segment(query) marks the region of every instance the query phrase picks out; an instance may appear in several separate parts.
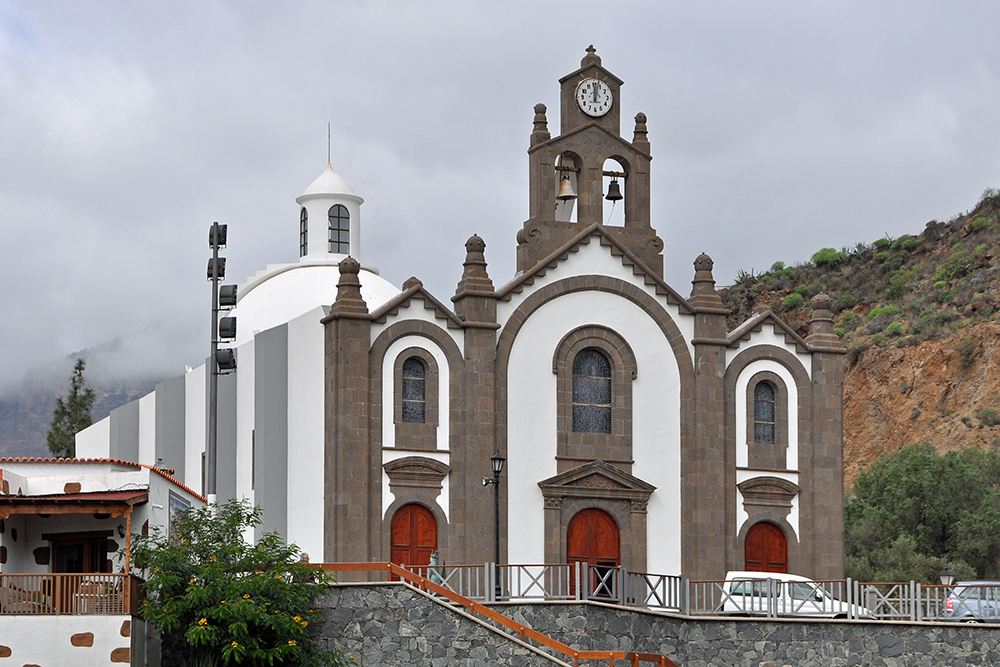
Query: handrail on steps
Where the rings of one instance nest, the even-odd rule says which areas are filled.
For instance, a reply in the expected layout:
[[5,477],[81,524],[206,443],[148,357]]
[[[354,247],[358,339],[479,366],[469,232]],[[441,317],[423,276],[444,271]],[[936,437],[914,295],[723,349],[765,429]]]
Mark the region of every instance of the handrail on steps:
[[322,569],[330,571],[384,571],[389,575],[398,577],[425,591],[432,592],[466,608],[473,614],[477,613],[520,634],[521,642],[530,639],[574,660],[574,666],[579,667],[580,660],[607,660],[610,667],[614,667],[615,660],[628,660],[633,667],[639,667],[639,662],[651,662],[660,667],[680,667],[675,662],[660,654],[619,651],[582,651],[574,649],[564,644],[494,611],[487,607],[437,584],[426,578],[392,563],[326,563],[321,565]]

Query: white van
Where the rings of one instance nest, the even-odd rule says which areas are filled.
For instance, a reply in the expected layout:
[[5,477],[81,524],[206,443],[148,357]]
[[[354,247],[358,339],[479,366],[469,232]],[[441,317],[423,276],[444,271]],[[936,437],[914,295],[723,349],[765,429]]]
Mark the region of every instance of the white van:
[[791,574],[742,571],[729,571],[726,576],[721,613],[731,615],[766,616],[770,608],[772,616],[800,616],[824,618],[875,618],[870,610],[855,604],[852,612],[847,602],[847,582],[827,582],[821,584],[805,577]]

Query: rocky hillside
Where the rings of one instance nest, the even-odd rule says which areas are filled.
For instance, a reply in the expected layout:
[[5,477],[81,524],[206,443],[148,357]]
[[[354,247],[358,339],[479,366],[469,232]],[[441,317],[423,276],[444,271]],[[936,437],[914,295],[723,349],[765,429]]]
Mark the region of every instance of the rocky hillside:
[[756,306],[765,304],[790,322],[804,337],[808,332],[808,301],[814,295],[824,291],[836,300],[837,330],[848,349],[845,385],[845,469],[848,488],[863,463],[916,440],[929,440],[940,452],[973,443],[1000,447],[1000,327],[997,310],[1000,298],[1000,192],[989,188],[973,210],[946,222],[929,221],[920,235],[881,239],[841,249],[820,248],[808,263],[787,267],[780,261],[762,273],[740,271],[733,286],[723,290],[723,300],[731,310],[730,327],[744,320]]

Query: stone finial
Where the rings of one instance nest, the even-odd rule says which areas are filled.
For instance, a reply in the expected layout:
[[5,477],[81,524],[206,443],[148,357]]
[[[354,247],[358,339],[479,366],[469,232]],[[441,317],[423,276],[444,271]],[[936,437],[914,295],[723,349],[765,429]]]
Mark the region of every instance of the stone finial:
[[367,306],[361,294],[361,283],[359,278],[360,262],[349,256],[339,263],[340,278],[338,282],[336,299],[331,309],[331,315],[360,314],[368,314]]
[[692,281],[693,286],[690,300],[692,304],[697,307],[722,308],[723,304],[721,298],[715,290],[715,283],[712,271],[714,263],[709,255],[702,253],[694,260],[695,275]]
[[486,271],[487,264],[484,254],[486,243],[479,235],[474,235],[467,240],[465,245],[467,253],[466,258],[463,264],[464,268],[463,276],[458,285],[456,295],[469,291],[474,292],[494,292],[494,286]]
[[586,67],[592,64],[600,66],[601,64],[601,58],[596,55],[596,50],[592,44],[586,48],[587,55],[581,60],[581,68]]
[[650,144],[647,137],[647,129],[646,124],[647,118],[645,114],[641,112],[635,116],[635,122],[634,135],[632,143],[635,148],[646,153],[650,153]]
[[530,144],[533,145],[549,140],[551,137],[547,127],[546,106],[540,103],[535,105],[534,110],[535,114],[533,122],[534,128],[530,140]]
[[810,345],[821,347],[842,347],[840,339],[834,331],[834,316],[833,311],[834,303],[832,298],[824,293],[820,293],[813,297],[810,302],[812,313],[810,319],[810,332],[805,340]]

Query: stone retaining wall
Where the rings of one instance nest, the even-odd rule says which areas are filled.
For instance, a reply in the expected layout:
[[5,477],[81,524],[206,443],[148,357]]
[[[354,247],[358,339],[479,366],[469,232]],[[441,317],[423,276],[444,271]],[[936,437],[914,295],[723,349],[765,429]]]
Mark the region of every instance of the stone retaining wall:
[[[835,667],[859,665],[877,667],[922,667],[982,665],[1000,665],[1000,628],[960,624],[811,620],[789,620],[692,618],[594,603],[494,604],[493,609],[576,649],[652,652],[665,654],[683,667],[735,666],[744,667]],[[457,665],[554,665],[562,663],[457,612],[400,583],[386,584],[348,584],[332,587],[330,594],[317,603],[328,615],[321,635],[357,657],[360,665],[381,665],[449,667]]]
[[547,603],[543,604],[501,604],[494,607],[497,611],[575,648],[663,653],[683,667],[735,666],[746,667],[834,667],[858,665],[868,667],[924,667],[980,665],[1000,665],[1000,628],[975,625],[873,621],[790,620],[695,618],[632,610],[598,603]]
[[504,665],[512,667],[552,667],[565,664],[518,640],[495,630],[487,624],[471,618],[424,594],[401,583],[383,584],[345,584],[332,587],[329,594],[316,602],[316,608],[327,615],[319,630],[331,649],[338,644],[362,666],[427,667],[447,667],[485,665]]

